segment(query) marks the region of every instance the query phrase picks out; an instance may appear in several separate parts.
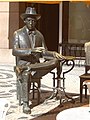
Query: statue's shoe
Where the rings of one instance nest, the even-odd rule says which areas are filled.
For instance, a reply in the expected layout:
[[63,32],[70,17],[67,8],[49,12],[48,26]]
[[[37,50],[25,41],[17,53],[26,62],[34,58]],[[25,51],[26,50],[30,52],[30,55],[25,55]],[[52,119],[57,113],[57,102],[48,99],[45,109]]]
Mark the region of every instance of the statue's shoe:
[[28,104],[24,104],[23,107],[23,112],[27,114],[30,114],[31,112],[31,110]]

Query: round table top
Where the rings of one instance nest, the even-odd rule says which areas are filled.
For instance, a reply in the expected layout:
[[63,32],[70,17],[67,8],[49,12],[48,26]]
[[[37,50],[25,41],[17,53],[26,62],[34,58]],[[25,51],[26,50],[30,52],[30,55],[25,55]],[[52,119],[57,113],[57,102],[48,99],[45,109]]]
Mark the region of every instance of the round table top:
[[56,116],[56,120],[90,120],[90,107],[74,107],[76,108],[72,108],[64,110],[61,112]]

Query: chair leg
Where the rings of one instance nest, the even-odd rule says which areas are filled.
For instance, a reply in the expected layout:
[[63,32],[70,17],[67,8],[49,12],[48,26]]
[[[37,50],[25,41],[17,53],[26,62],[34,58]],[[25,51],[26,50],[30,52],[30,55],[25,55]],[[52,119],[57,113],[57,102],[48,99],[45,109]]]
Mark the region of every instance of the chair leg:
[[35,98],[35,94],[34,96],[35,92],[34,88],[35,84],[34,86],[35,83],[33,81],[33,87],[32,85],[33,89],[32,87],[33,91],[33,100]]
[[55,87],[55,73],[53,73],[53,87]]
[[38,94],[37,100],[37,104],[41,103],[40,102],[40,89],[41,83],[39,79],[38,86],[38,91],[37,96]]
[[35,90],[37,90],[37,104],[41,103],[40,102],[40,87],[41,85],[40,80],[37,80],[36,84],[37,82],[37,86],[36,87],[34,80],[33,83],[33,87],[32,85],[33,89],[32,87],[33,93],[33,100],[35,97]]
[[85,85],[85,98],[87,98],[87,85],[85,83],[84,87]]
[[53,87],[55,87],[55,72],[51,72],[49,73],[53,74]]
[[83,82],[81,78],[80,80],[80,103],[82,103],[82,99],[83,91],[83,87],[85,87],[85,98],[87,98],[87,85],[85,84],[83,85],[84,80]]
[[83,83],[81,79],[80,80],[80,103],[82,103],[82,99],[83,87]]
[[[23,96],[21,95],[22,93],[21,92],[22,92],[22,86],[21,86],[21,83],[19,83],[19,104],[21,106],[21,97]],[[19,81],[20,82],[20,81]]]

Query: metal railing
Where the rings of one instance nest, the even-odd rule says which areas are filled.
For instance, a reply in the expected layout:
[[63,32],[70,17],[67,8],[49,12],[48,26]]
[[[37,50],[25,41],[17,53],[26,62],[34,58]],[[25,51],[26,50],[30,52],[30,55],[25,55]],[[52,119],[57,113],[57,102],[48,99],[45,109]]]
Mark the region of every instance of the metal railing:
[[59,43],[58,46],[58,52],[63,55],[66,56],[74,56],[76,58],[75,61],[75,65],[83,65],[85,60],[85,55],[84,44],[80,43]]

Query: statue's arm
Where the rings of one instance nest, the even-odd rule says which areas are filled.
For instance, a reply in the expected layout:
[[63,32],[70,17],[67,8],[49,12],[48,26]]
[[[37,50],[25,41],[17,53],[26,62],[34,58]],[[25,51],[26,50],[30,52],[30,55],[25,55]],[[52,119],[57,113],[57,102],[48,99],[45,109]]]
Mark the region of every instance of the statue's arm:
[[15,32],[13,36],[13,47],[12,54],[15,56],[27,56],[31,54],[31,49],[26,48],[28,49],[24,48],[20,48],[19,37],[17,33]]
[[42,45],[44,48],[45,49],[41,51],[44,51],[42,52],[42,56],[47,59],[50,59],[57,58],[61,60],[65,58],[64,56],[55,51],[48,51],[48,49],[46,45],[45,40],[42,34],[41,33],[42,41]]
[[47,59],[51,59],[56,58],[60,60],[66,59],[65,56],[64,56],[59,53],[55,51],[51,51],[45,50],[42,52],[42,56]]
[[20,47],[20,43],[18,42],[20,42],[18,33],[16,32],[15,31],[13,38],[13,47],[12,54],[15,56],[22,56],[20,57],[24,56],[28,56],[32,54],[33,53],[41,53],[42,51],[38,49],[35,49],[27,48],[23,46],[23,48]]

